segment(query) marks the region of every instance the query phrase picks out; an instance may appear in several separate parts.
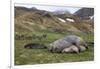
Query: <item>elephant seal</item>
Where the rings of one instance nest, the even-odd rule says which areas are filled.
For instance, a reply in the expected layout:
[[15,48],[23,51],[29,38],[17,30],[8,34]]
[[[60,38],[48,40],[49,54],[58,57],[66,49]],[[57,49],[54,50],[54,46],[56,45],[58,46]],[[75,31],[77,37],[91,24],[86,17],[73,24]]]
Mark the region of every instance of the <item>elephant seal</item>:
[[[65,37],[57,40],[51,43],[47,46],[47,49],[52,52],[62,52],[62,50],[69,47],[73,45],[77,47],[79,50],[80,53],[83,49],[81,48],[87,49],[88,49],[87,45],[84,40],[80,37],[75,35],[69,35]],[[82,46],[83,47],[81,47],[81,46]]]
[[[79,50],[77,46],[73,45],[69,47],[62,50],[62,53],[73,53],[74,52],[78,54],[79,52]],[[83,46],[80,46],[80,51],[82,52],[86,50],[87,49]]]
[[88,48],[88,47],[86,43],[81,37],[74,35],[69,35],[65,37],[62,39],[66,40],[66,41],[71,43],[79,48],[79,51],[81,51],[80,45],[84,46],[87,50]]
[[76,52],[74,53],[79,53],[79,49],[74,45],[71,46],[62,50],[62,53],[71,53]]
[[66,48],[71,46],[72,44],[71,43],[66,41],[67,40],[60,39],[58,40],[57,40],[47,46],[47,49],[52,52],[62,52],[62,50]]

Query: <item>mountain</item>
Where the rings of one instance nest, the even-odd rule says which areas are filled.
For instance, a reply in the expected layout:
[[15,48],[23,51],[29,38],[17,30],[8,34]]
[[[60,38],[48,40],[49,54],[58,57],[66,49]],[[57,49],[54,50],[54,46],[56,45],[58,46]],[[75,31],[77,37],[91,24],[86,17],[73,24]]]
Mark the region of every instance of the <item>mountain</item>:
[[57,10],[53,12],[55,15],[60,14],[72,14],[67,10]]
[[[15,20],[15,32],[39,32],[43,31],[56,32],[93,32],[93,29],[91,25],[89,24],[91,23],[77,23],[80,21],[78,17],[78,16],[68,13],[67,15],[67,13],[59,14],[55,14],[54,12],[50,12],[45,10],[40,10],[34,7],[32,8],[19,7],[15,7],[15,18],[14,16]],[[73,21],[73,22],[71,21],[72,19]]]
[[94,16],[94,8],[81,8],[81,9],[75,12],[74,14],[78,16],[82,19],[88,19],[92,16]]

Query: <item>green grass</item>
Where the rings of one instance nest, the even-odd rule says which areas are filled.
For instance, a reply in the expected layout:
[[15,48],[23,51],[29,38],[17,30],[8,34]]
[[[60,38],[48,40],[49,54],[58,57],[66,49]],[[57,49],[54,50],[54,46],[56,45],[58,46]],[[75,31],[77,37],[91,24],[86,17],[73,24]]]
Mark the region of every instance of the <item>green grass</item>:
[[[70,53],[52,53],[50,52],[46,49],[25,49],[24,46],[25,44],[32,43],[47,44],[48,44],[56,40],[65,36],[69,34],[73,34],[71,33],[57,33],[47,32],[47,38],[41,40],[41,41],[37,39],[27,40],[15,40],[15,65],[24,65],[28,64],[26,65],[33,64],[38,64],[53,63],[58,63],[69,62],[73,62],[86,61],[90,61],[94,60],[94,47],[93,45],[89,45],[89,50],[87,50],[84,52],[78,53],[80,54]],[[89,34],[77,33],[72,33],[78,35],[88,42],[93,42],[94,38],[93,39],[93,34]],[[41,32],[36,32],[34,33],[28,33],[27,32],[27,36],[30,35],[34,34],[39,35],[41,35]],[[26,34],[26,33],[19,33],[22,34]]]

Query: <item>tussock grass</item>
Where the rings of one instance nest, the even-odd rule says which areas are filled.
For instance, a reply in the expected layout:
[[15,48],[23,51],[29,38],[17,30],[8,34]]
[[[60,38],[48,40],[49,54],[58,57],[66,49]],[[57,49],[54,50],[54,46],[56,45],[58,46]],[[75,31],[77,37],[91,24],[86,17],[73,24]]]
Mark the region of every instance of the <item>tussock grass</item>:
[[[46,38],[41,40],[41,41],[37,39],[27,40],[15,40],[15,58],[14,62],[15,60],[15,65],[27,65],[32,64],[30,65],[34,64],[38,64],[53,63],[58,63],[71,62],[75,62],[86,61],[90,61],[94,60],[94,45],[92,44],[87,44],[89,45],[89,49],[84,52],[78,53],[80,54],[70,53],[52,53],[50,52],[46,49],[26,49],[25,50],[24,45],[30,43],[34,43],[45,44],[45,45],[50,43],[58,39],[70,34],[75,34],[81,37],[87,41],[88,42],[93,42],[94,38],[93,39],[93,34],[89,33],[90,34],[76,33],[57,33],[47,32],[47,34],[46,32],[47,36]],[[33,34],[40,35],[41,35],[41,32],[36,32],[32,33],[18,33],[21,34],[27,34],[27,36],[29,36]]]

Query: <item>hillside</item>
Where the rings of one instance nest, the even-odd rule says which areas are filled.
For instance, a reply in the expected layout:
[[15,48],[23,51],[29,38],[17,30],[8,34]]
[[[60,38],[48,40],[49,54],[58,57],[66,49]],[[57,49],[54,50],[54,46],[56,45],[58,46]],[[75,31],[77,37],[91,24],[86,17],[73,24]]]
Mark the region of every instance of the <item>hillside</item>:
[[79,17],[73,14],[68,13],[67,15],[67,13],[59,14],[55,14],[52,12],[47,11],[43,10],[39,10],[39,9],[33,7],[33,8],[17,7],[15,7],[15,32],[34,32],[38,31],[38,32],[42,31],[57,32],[82,32],[86,33],[89,32],[93,32],[93,28],[91,24],[89,22],[87,23],[88,22],[84,23],[83,21],[81,21]]

